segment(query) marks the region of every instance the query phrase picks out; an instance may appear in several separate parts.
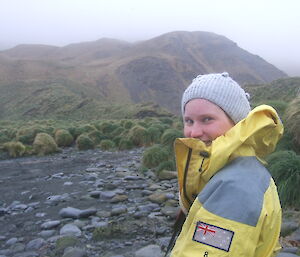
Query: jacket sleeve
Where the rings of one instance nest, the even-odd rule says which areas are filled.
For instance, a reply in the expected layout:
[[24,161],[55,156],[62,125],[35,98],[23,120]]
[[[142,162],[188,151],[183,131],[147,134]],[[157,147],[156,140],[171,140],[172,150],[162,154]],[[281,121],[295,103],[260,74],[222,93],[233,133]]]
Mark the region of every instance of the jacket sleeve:
[[228,256],[233,257],[268,257],[275,256],[278,249],[278,241],[280,229],[281,215],[281,210],[276,191],[274,187],[273,181],[267,173],[262,173],[262,177],[254,178],[253,175],[229,173],[224,172],[212,178],[195,200],[189,211],[186,221],[178,238],[170,257],[224,257]]

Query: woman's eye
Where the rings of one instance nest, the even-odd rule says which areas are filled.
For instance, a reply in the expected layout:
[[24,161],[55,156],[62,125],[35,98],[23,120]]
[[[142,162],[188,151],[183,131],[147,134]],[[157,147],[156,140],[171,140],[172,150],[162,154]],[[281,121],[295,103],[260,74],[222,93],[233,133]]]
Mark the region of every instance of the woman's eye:
[[190,119],[185,119],[185,123],[189,125],[193,124],[193,121]]
[[202,122],[205,122],[203,123],[211,121],[213,119],[210,117],[204,117],[202,120]]

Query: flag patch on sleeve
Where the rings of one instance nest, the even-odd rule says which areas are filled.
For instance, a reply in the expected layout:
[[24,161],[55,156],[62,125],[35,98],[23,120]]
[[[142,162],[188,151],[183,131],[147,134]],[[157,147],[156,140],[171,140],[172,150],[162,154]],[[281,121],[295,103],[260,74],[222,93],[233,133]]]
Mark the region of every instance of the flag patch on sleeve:
[[207,245],[229,252],[230,247],[234,234],[234,232],[223,228],[212,225],[199,221],[196,225],[195,231],[193,237],[193,241],[194,241]]

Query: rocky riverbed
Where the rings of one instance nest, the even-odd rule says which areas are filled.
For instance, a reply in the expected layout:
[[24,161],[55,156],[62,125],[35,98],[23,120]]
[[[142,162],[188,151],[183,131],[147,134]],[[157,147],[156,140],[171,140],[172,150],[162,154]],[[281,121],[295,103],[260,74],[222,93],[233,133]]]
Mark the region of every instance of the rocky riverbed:
[[[54,256],[73,257],[95,256],[108,257],[162,257],[171,235],[173,222],[178,209],[176,172],[165,172],[160,180],[149,170],[143,173],[139,171],[141,156],[144,149],[140,148],[129,151],[113,152],[105,152],[98,149],[80,152],[70,148],[56,155],[44,157],[30,157],[4,160],[0,160],[0,257],[26,257],[37,256],[50,257]],[[299,251],[299,212],[290,209],[285,216],[283,228],[284,235],[281,239],[284,246],[285,256],[292,256]]]

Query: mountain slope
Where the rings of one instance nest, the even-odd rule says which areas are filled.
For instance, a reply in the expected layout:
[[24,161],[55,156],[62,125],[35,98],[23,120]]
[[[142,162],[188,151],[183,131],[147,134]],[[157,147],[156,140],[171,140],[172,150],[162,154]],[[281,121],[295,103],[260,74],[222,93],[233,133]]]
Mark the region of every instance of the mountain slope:
[[[14,109],[18,117],[28,112],[33,117],[43,109],[46,116],[48,112],[42,108],[32,109],[32,102],[46,102],[40,93],[36,97],[34,92],[40,92],[60,96],[64,94],[76,102],[83,98],[91,99],[104,105],[125,104],[145,102],[154,102],[175,113],[179,112],[180,97],[184,89],[196,75],[205,73],[226,71],[242,85],[246,83],[263,83],[286,77],[286,74],[257,56],[253,55],[238,47],[236,43],[222,36],[208,32],[186,32],[171,32],[152,39],[132,44],[122,41],[111,39],[102,39],[92,42],[74,44],[63,47],[59,47],[36,45],[21,45],[5,51],[0,52],[0,85],[1,97],[0,107],[5,106],[6,113],[3,112],[2,116],[8,117],[12,114]],[[7,99],[10,99],[10,104],[16,106],[18,102],[22,102],[22,112],[18,112],[7,103]],[[55,106],[63,111],[66,106],[63,101],[53,102]],[[27,92],[14,98],[11,91],[16,85],[18,89],[14,92]],[[59,81],[60,87],[55,86],[56,81]],[[33,91],[32,85],[33,81],[35,86]],[[30,94],[34,96],[30,100]]]

